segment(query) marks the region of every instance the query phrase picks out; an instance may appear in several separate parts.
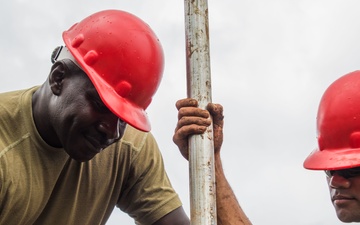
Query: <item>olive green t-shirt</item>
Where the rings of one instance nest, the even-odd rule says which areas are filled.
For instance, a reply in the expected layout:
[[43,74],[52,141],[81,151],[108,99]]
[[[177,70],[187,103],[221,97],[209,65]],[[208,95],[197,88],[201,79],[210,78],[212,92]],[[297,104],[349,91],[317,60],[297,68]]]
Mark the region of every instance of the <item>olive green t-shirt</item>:
[[83,163],[71,159],[63,149],[53,148],[44,142],[37,131],[33,120],[31,104],[31,98],[36,88],[0,94],[0,225],[25,225],[29,224],[56,225],[80,225],[105,224],[115,206],[127,213],[139,224],[145,225],[153,223],[168,213],[181,206],[179,198],[173,189],[165,172],[162,157],[155,140],[151,133],[145,133],[128,126],[122,140],[110,146],[91,160]]

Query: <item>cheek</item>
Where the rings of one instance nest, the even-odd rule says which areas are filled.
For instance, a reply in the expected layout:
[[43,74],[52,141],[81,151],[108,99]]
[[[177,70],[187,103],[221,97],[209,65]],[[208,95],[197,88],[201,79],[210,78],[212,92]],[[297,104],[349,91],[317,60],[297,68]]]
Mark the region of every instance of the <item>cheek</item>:
[[356,194],[358,199],[360,200],[360,176],[354,178],[352,178],[351,183],[351,189],[353,190],[354,194]]
[[68,107],[62,114],[63,121],[66,125],[68,127],[79,127],[83,126],[85,127],[90,125],[88,124],[93,124],[97,117],[96,113],[94,113],[94,111],[89,105],[85,104],[73,104]]
[[82,134],[90,129],[90,126],[92,126],[92,122],[89,118],[87,111],[83,108],[78,108],[78,110],[71,110],[69,109],[65,111],[59,116],[58,121],[56,128],[58,134],[60,139],[64,146],[68,146],[69,148],[69,144],[76,144],[79,138],[80,139],[82,135]]

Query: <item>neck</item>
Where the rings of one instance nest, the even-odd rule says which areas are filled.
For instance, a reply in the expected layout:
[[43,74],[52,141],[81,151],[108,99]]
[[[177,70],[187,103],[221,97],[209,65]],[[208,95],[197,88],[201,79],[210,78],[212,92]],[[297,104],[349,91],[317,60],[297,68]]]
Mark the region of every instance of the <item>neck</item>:
[[37,130],[40,135],[45,142],[51,146],[56,147],[61,147],[60,143],[57,137],[56,133],[51,124],[51,111],[49,108],[49,101],[50,97],[46,90],[46,84],[44,84],[33,94],[32,99],[32,109],[34,121]]

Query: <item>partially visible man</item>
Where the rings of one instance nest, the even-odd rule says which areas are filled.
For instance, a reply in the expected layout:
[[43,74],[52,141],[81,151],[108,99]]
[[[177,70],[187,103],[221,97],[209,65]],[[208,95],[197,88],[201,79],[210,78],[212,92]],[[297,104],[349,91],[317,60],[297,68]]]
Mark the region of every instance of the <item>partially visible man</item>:
[[183,156],[188,160],[188,137],[191,135],[204,133],[209,125],[211,125],[211,116],[213,121],[214,151],[216,187],[217,214],[218,218],[217,223],[219,225],[250,225],[252,224],[240,206],[233,191],[232,190],[224,174],[221,161],[220,152],[223,139],[223,127],[224,123],[223,108],[220,104],[216,104],[210,103],[206,110],[198,108],[198,103],[195,99],[188,98],[177,101],[176,106],[178,110],[178,121],[173,140],[179,148]]
[[343,222],[360,222],[360,71],[354,71],[343,76],[332,83],[327,89],[323,95],[319,107],[317,117],[317,135],[318,147],[308,156],[304,162],[304,168],[312,170],[324,170],[325,172],[330,192],[331,200],[333,204],[338,218]]
[[51,224],[64,225],[76,225],[105,224],[115,206],[131,216],[139,224],[178,225],[189,224],[189,220],[182,207],[179,197],[171,186],[163,165],[162,157],[156,142],[150,132],[150,124],[145,110],[148,106],[160,83],[163,70],[163,52],[160,42],[149,26],[135,15],[119,10],[105,10],[90,15],[63,32],[64,45],[53,52],[52,59],[53,64],[45,82],[37,87],[0,94],[0,224],[13,225]]

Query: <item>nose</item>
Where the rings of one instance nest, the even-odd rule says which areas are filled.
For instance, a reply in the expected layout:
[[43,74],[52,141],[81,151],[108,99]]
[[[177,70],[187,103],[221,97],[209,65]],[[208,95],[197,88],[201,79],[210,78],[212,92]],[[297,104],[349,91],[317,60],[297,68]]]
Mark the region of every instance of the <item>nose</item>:
[[345,178],[341,176],[336,173],[335,173],[329,178],[328,176],[328,183],[329,187],[336,189],[340,189],[349,188],[351,184],[350,180]]
[[103,118],[98,127],[99,131],[100,131],[106,135],[107,142],[113,142],[117,140],[121,137],[120,126],[120,122],[119,118],[114,115],[110,113],[103,117]]

